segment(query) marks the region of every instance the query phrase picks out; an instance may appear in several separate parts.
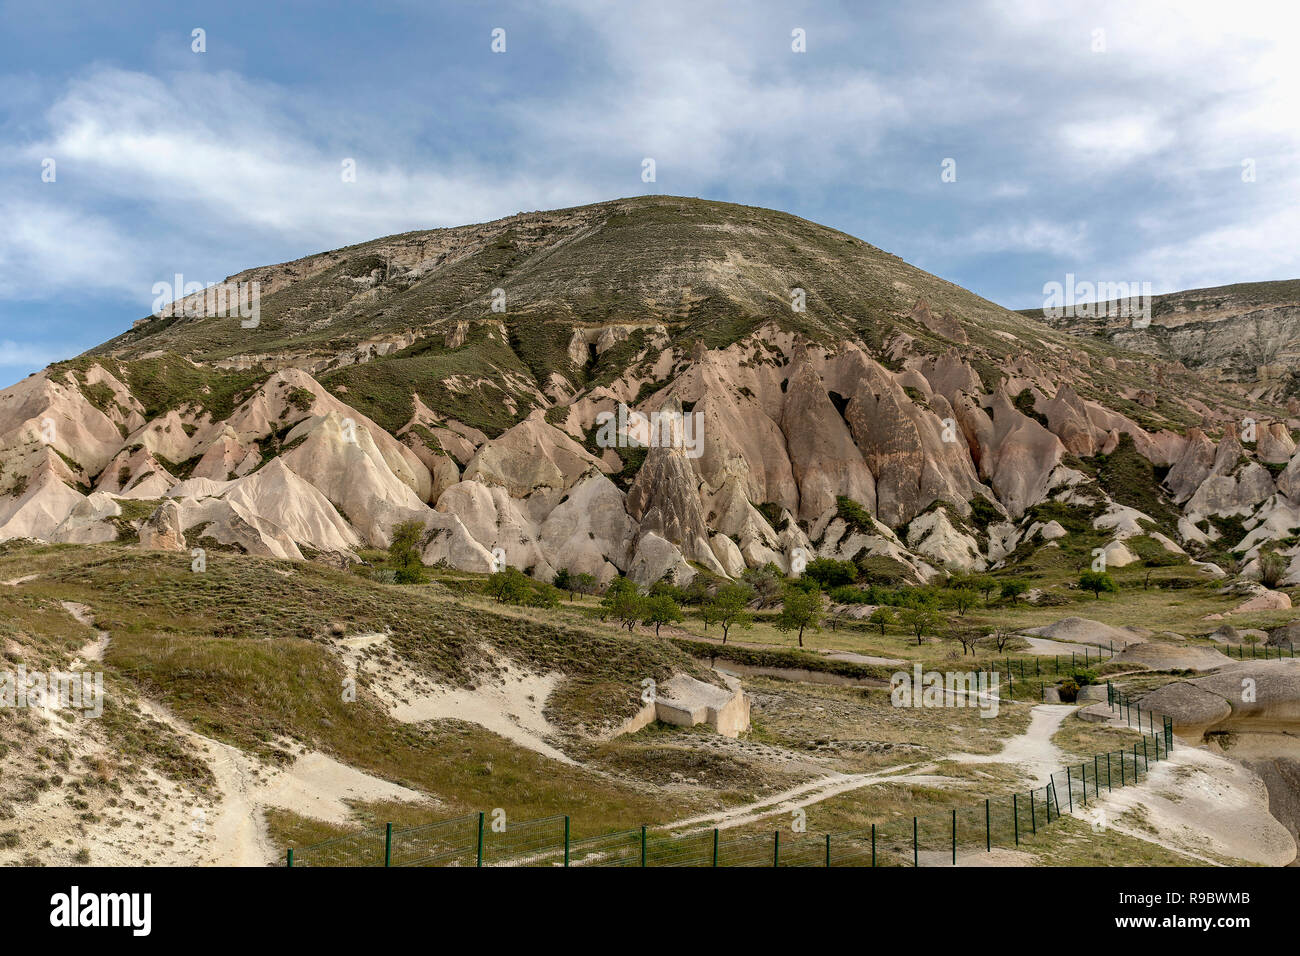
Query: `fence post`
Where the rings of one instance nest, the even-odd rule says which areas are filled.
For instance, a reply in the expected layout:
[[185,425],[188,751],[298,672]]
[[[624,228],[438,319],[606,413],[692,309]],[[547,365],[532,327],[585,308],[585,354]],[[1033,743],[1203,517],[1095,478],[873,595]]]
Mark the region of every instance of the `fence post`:
[[386,826],[384,867],[391,867],[392,828],[392,825],[390,821]]
[[566,814],[564,818],[564,867],[569,867],[570,863],[570,817]]
[[1126,773],[1126,766],[1125,762],[1126,754],[1122,749],[1119,753],[1121,761],[1121,788],[1127,786]]
[[1134,782],[1138,784],[1140,777],[1140,772],[1138,764],[1137,744],[1133,743],[1134,769]]
[[1147,739],[1144,735],[1143,740],[1143,759],[1144,767],[1149,773],[1149,760],[1147,746]]
[[641,825],[641,842],[640,865],[644,868],[647,862],[647,826]]
[[1072,788],[1072,783],[1070,771],[1067,765],[1066,769],[1067,779],[1067,788],[1068,812],[1073,813]]
[[480,811],[478,815],[477,840],[476,867],[481,868],[483,863],[485,812]]
[[914,835],[913,843],[914,845],[914,867],[919,867],[918,838],[918,830],[917,817],[914,815]]
[[1084,806],[1087,807],[1087,795],[1086,772],[1086,762],[1081,764],[1082,797]]
[[991,852],[991,821],[990,800],[986,797],[986,852]]
[[872,823],[871,826],[871,866],[876,868],[876,824]]
[[1031,831],[1033,835],[1036,835],[1036,811],[1034,795],[1034,791],[1031,789],[1030,794],[1031,822]]
[[1099,782],[1100,778],[1099,769],[1099,756],[1094,753],[1094,795],[1099,797]]
[[718,865],[719,853],[719,829],[715,827],[713,831],[712,865],[715,869]]
[[1013,792],[1013,818],[1015,833],[1015,845],[1019,846],[1019,831],[1018,808],[1018,795]]
[[287,867],[292,868],[293,866],[294,852],[291,846],[287,851]]
[[825,864],[828,869],[831,865],[831,836],[828,832],[825,837]]
[[773,864],[774,868],[779,866],[779,839],[780,831],[778,830],[774,832],[774,841]]
[[952,811],[952,853],[953,865],[956,866],[957,846],[957,811],[954,807]]

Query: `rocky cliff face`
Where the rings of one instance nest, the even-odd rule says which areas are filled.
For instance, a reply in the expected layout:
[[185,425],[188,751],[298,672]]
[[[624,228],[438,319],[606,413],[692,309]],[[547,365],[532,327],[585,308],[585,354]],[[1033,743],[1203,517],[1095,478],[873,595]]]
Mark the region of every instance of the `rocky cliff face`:
[[[775,212],[659,197],[522,216],[487,225],[401,236],[232,278],[264,282],[262,324],[244,331],[229,317],[154,319],[78,359],[56,365],[0,393],[0,537],[176,549],[229,548],[271,557],[350,559],[365,547],[386,547],[397,522],[423,522],[425,561],[490,572],[501,560],[546,578],[563,569],[605,580],[624,573],[645,585],[661,577],[732,576],[769,561],[786,570],[797,553],[886,563],[912,579],[1003,563],[1026,541],[1058,541],[1067,531],[1041,508],[1077,509],[1116,560],[1133,559],[1125,540],[1153,534],[1171,551],[1198,550],[1237,528],[1236,557],[1248,571],[1264,547],[1279,547],[1300,582],[1300,469],[1293,412],[1256,392],[1064,333],[992,305],[854,239]],[[1148,488],[1102,479],[1117,461],[1142,464]],[[494,289],[504,290],[504,311],[494,310]]]
[[[1086,317],[1066,316],[1051,321],[1058,327],[1077,334],[1099,337],[1125,349],[1154,356],[1233,381],[1258,384],[1257,394],[1285,404],[1288,399],[1300,398],[1300,380],[1295,376],[1300,366],[1300,280],[1240,284],[1153,296],[1150,324],[1142,327],[1108,309],[1104,315]],[[1041,312],[1027,311],[1021,314],[1041,316]]]

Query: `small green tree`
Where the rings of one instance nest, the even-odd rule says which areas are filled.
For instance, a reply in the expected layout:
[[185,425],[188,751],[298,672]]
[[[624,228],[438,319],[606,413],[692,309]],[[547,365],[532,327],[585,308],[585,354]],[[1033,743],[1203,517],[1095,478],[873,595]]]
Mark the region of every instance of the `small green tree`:
[[641,624],[654,627],[655,635],[659,636],[661,625],[683,621],[683,613],[677,602],[668,594],[660,593],[644,599],[641,603]]
[[1013,605],[1018,604],[1018,599],[1028,590],[1028,586],[1025,581],[1018,579],[1009,579],[1002,582],[1000,592],[1002,599],[1010,599]]
[[1259,570],[1261,583],[1267,588],[1276,588],[1281,582],[1286,573],[1288,565],[1286,558],[1282,555],[1275,551],[1262,551],[1259,555]]
[[991,593],[999,587],[998,580],[991,575],[985,574],[973,576],[970,585],[980,592],[987,607]]
[[817,558],[807,564],[804,572],[804,576],[816,582],[820,587],[828,590],[841,586],[853,583],[857,576],[857,567],[850,561],[843,561],[827,558]]
[[747,610],[749,602],[753,599],[753,590],[744,584],[729,583],[719,587],[716,593],[704,604],[703,613],[706,623],[716,623],[721,626],[723,633],[723,645],[727,641],[730,630],[734,625],[746,630],[752,627],[753,619]]
[[940,623],[939,616],[927,607],[910,607],[904,609],[899,617],[902,625],[912,632],[916,639],[919,647],[923,642],[926,634],[934,632]]
[[1116,593],[1119,589],[1110,574],[1106,572],[1098,572],[1089,570],[1082,573],[1079,578],[1078,585],[1081,589],[1092,591],[1096,599],[1099,599],[1101,592]]
[[868,622],[879,627],[881,636],[883,637],[887,626],[893,626],[897,624],[897,619],[893,609],[888,606],[881,606],[876,608],[868,618]]
[[818,589],[810,590],[789,586],[784,589],[782,609],[775,622],[775,626],[779,631],[798,631],[798,646],[802,648],[804,631],[807,627],[819,632],[823,612],[822,603],[822,592]]
[[394,571],[396,583],[403,584],[421,583],[425,578],[425,567],[420,556],[418,545],[425,531],[423,523],[413,520],[399,523],[392,529],[392,539],[388,549],[389,562]]
[[574,597],[574,584],[573,577],[567,568],[561,568],[556,574],[553,580],[553,585],[558,589],[569,593],[570,600],[572,601]]
[[620,623],[620,627],[625,627],[632,632],[637,621],[641,619],[644,601],[633,582],[627,578],[619,577],[611,581],[601,601],[602,610]]
[[485,584],[485,591],[500,603],[525,604],[532,590],[530,579],[517,568],[507,567],[490,575]]
[[761,610],[775,601],[782,591],[782,575],[778,566],[770,561],[760,566],[746,569],[741,576],[741,581],[749,586],[754,590],[758,603],[757,607]]
[[571,590],[584,595],[591,595],[596,593],[599,587],[598,582],[594,575],[585,572],[570,576]]
[[967,610],[973,605],[976,598],[976,592],[974,588],[964,585],[947,589],[944,601],[945,605],[956,610],[959,616],[964,616]]

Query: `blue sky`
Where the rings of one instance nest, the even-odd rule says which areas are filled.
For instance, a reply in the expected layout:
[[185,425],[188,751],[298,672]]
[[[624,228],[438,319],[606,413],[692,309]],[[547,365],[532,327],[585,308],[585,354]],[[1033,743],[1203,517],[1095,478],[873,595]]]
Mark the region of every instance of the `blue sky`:
[[[782,209],[844,230],[1011,308],[1041,306],[1043,285],[1071,273],[1098,281],[1149,281],[1157,291],[1300,275],[1300,3],[1200,2],[744,3],[675,2],[426,3],[15,3],[0,0],[0,386],[115,335],[151,309],[153,285],[176,274],[208,283],[245,269],[388,234],[651,192],[700,196]],[[640,180],[644,157],[656,159],[656,183]],[[341,181],[343,159],[356,160],[356,182]],[[491,51],[493,29],[505,29],[506,52]],[[956,181],[941,182],[943,160],[955,159]],[[195,28],[206,31],[206,53],[192,52]],[[806,53],[790,48],[796,27],[806,34]],[[45,160],[54,159],[55,181],[42,181]]]

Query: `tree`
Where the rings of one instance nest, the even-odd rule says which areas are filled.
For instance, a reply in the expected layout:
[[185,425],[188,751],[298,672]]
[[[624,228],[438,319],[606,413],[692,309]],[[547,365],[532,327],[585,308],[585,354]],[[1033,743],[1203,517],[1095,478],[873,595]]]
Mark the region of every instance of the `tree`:
[[572,602],[575,591],[573,578],[567,568],[561,568],[556,574],[553,580],[553,585],[557,588],[562,591],[568,592]]
[[747,569],[741,574],[741,581],[753,588],[758,601],[757,608],[761,610],[775,601],[782,591],[782,575],[778,566],[770,561],[761,566]]
[[991,593],[999,587],[998,580],[991,575],[983,574],[972,577],[970,582],[972,586],[981,593],[986,607],[989,602]]
[[775,627],[782,631],[798,630],[798,646],[802,648],[804,629],[809,628],[819,631],[822,614],[822,593],[819,589],[810,591],[788,585],[784,591],[782,609],[775,622]]
[[527,576],[517,569],[512,567],[508,567],[489,576],[485,585],[485,591],[500,603],[522,604],[531,590],[531,584]]
[[1028,590],[1028,586],[1025,581],[1018,579],[1010,579],[1003,582],[1001,586],[1001,596],[1004,600],[1009,598],[1014,605],[1018,604],[1018,599]]
[[677,602],[669,595],[665,593],[659,593],[642,600],[641,605],[641,623],[648,626],[653,626],[657,637],[660,632],[660,627],[664,624],[677,622],[683,620],[683,613]]
[[1014,635],[1014,631],[1008,628],[996,627],[986,635],[993,642],[996,649],[999,653],[1003,652],[1010,640]]
[[682,590],[670,581],[666,579],[662,579],[652,584],[647,594],[651,597],[668,596],[676,603],[681,604],[683,595]]
[[959,616],[963,616],[974,603],[976,596],[976,592],[973,588],[963,584],[948,590],[946,594],[946,604],[957,610]]
[[850,561],[840,561],[828,558],[817,558],[807,564],[804,575],[817,583],[821,588],[829,590],[835,587],[853,583],[857,575],[857,567]]
[[412,520],[399,523],[393,529],[391,542],[388,549],[389,561],[394,570],[396,583],[403,584],[421,583],[424,579],[424,566],[417,547],[425,531],[423,523]]
[[1274,551],[1261,551],[1259,558],[1259,569],[1261,582],[1265,587],[1274,588],[1280,583],[1286,572],[1288,565],[1284,556]]
[[718,588],[717,592],[704,605],[703,612],[706,623],[718,623],[722,628],[724,645],[727,640],[732,626],[748,629],[752,627],[753,619],[746,608],[753,595],[753,591],[744,584],[728,583]]
[[935,630],[939,623],[939,618],[933,611],[926,607],[911,607],[903,610],[900,616],[900,621],[903,626],[912,631],[917,640],[918,646],[922,644],[925,635]]
[[974,654],[977,648],[986,638],[985,632],[978,628],[965,627],[956,629],[952,633],[953,638],[960,642],[963,648],[963,657],[968,653]]
[[570,581],[571,591],[575,591],[584,595],[591,595],[597,592],[599,585],[597,580],[593,574],[583,572],[570,577]]
[[688,606],[702,606],[709,597],[709,585],[703,574],[697,574],[681,592],[681,603]]
[[869,623],[874,624],[878,626],[882,637],[884,636],[886,627],[895,625],[898,622],[894,612],[889,606],[882,606],[875,609],[868,619]]
[[629,631],[633,631],[636,623],[643,615],[644,600],[639,593],[635,584],[627,578],[619,577],[611,581],[601,601],[602,612],[620,622],[620,627],[626,627]]
[[1082,573],[1079,578],[1078,585],[1081,589],[1092,591],[1097,600],[1103,591],[1109,593],[1117,593],[1118,587],[1108,572],[1098,572],[1089,570]]

